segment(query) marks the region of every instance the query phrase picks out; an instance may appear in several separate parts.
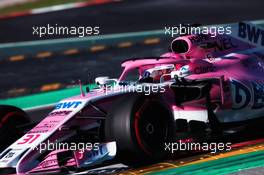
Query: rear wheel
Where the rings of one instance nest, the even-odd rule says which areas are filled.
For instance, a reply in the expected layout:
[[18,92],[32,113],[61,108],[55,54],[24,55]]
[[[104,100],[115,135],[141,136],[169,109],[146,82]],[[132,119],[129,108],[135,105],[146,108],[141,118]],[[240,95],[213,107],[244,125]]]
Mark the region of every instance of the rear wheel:
[[0,145],[0,151],[2,151],[22,136],[23,134],[18,128],[19,126],[24,125],[30,123],[30,120],[26,113],[22,110],[16,107],[7,105],[0,105],[0,140],[2,141]]
[[106,120],[105,130],[105,134],[108,141],[116,141],[118,150],[118,155],[127,160],[135,160],[139,158],[142,161],[156,160],[164,158],[167,154],[165,151],[165,143],[171,141],[173,137],[173,125],[174,121],[170,110],[168,106],[164,105],[161,99],[157,97],[153,97],[135,94],[129,94],[121,99],[116,103],[114,105],[113,109],[109,113]]

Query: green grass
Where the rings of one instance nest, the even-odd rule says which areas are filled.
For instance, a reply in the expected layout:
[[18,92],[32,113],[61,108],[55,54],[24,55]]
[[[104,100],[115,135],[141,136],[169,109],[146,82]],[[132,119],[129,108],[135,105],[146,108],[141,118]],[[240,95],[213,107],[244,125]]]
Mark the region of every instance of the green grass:
[[11,13],[27,11],[28,10],[38,8],[51,6],[56,5],[70,3],[77,2],[81,2],[90,1],[88,0],[39,0],[39,1],[24,3],[25,4],[20,4],[8,7],[7,7],[0,9],[0,15],[5,15]]

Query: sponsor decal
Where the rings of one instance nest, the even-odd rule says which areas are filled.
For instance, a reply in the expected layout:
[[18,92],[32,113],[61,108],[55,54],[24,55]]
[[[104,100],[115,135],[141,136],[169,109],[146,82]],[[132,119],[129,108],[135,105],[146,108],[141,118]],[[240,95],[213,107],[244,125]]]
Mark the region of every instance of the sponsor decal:
[[11,151],[7,153],[4,157],[4,159],[8,159],[12,158],[15,154],[16,153]]
[[235,48],[238,46],[233,43],[231,38],[225,38],[223,39],[217,40],[213,42],[208,42],[207,44],[207,48],[214,48],[215,53],[216,52],[219,51],[223,51],[228,50],[234,48]]
[[[241,109],[246,107],[250,107],[252,109],[259,109],[264,107],[264,84],[263,84],[256,82],[252,82],[250,83],[251,87],[248,87],[240,82],[235,80],[232,80],[231,83],[232,94],[233,104],[233,109]],[[252,100],[252,104],[250,103]]]
[[210,66],[200,66],[195,68],[194,71],[195,74],[198,74],[210,72],[215,72],[216,71],[216,67],[212,65]]
[[58,161],[57,163],[57,160],[45,160],[45,161],[40,164],[40,165],[42,168],[46,168],[52,166],[53,165],[57,165]]
[[54,127],[54,124],[45,123],[45,124],[34,127],[34,129],[49,129]]
[[56,110],[59,109],[67,109],[76,108],[81,104],[83,103],[80,101],[70,101],[68,102],[62,102],[57,104],[55,108]]
[[209,39],[211,36],[210,34],[201,34],[197,35],[189,37],[187,38],[192,42],[190,43],[194,44],[198,43],[203,42]]
[[63,116],[68,115],[73,111],[54,111],[56,112],[52,112],[48,114],[48,117],[57,116]]
[[259,45],[264,46],[264,30],[256,27],[257,26],[252,26],[252,25],[241,22],[237,25],[239,25],[238,34],[239,37],[243,39],[245,39],[252,43],[257,44],[261,44]]
[[15,157],[19,155],[23,150],[19,149],[13,149],[11,150],[4,155],[1,159],[0,162],[3,163],[7,163]]
[[93,157],[106,155],[108,152],[107,148],[101,145],[98,145],[96,148],[91,151],[87,152],[87,158],[93,158]]
[[254,95],[254,101],[253,105],[254,104],[252,108],[254,109],[258,109],[264,107],[264,84],[256,83],[257,82],[252,82],[253,91]]
[[21,140],[21,141],[16,144],[31,144],[40,137],[40,134],[26,134]]
[[46,122],[53,123],[59,123],[61,121],[59,120],[50,120]]
[[33,130],[28,132],[28,134],[32,134],[41,133],[46,133],[50,130],[46,129],[47,130],[41,129],[43,130]]

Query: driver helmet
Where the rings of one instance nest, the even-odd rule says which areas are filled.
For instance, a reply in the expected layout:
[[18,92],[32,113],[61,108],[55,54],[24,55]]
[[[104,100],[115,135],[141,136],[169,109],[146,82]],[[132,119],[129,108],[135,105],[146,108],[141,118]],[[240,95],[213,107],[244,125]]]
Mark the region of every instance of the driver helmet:
[[144,73],[144,77],[150,77],[155,81],[160,81],[160,80],[163,75],[170,74],[175,68],[173,64],[169,64],[171,65],[165,65],[157,66],[153,68],[147,69]]

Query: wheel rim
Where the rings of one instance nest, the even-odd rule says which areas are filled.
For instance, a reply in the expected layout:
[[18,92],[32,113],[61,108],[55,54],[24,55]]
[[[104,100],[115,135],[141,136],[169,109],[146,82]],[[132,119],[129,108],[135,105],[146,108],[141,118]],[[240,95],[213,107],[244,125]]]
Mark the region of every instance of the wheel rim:
[[169,127],[167,117],[163,115],[165,115],[166,110],[157,105],[150,104],[145,107],[136,113],[135,118],[135,124],[136,138],[139,145],[144,152],[148,154],[151,154],[163,151],[164,147],[164,141],[165,143],[168,137]]

